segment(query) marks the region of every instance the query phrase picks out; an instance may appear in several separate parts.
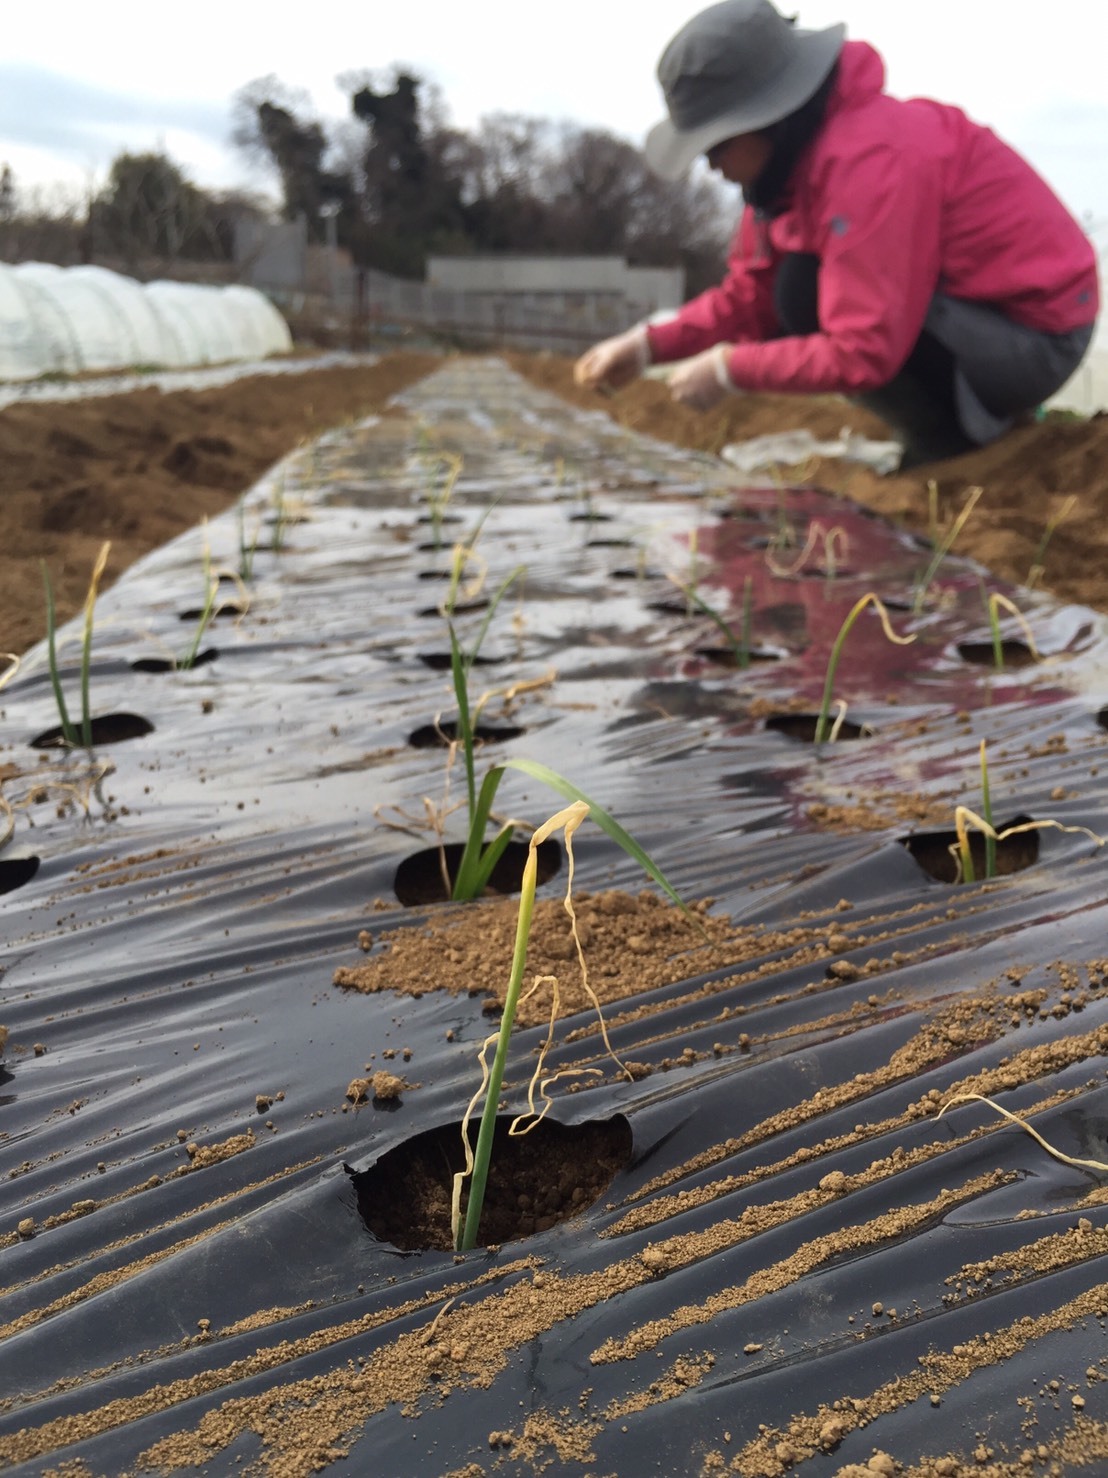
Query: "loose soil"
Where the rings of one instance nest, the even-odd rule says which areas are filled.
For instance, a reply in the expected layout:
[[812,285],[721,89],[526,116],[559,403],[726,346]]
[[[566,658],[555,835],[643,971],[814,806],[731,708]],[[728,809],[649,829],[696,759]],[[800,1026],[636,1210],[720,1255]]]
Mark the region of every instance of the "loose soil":
[[[73,616],[83,601],[91,568],[102,541],[113,541],[105,586],[137,558],[209,516],[223,511],[270,466],[302,441],[348,419],[387,411],[389,398],[438,367],[440,355],[400,351],[383,357],[376,365],[247,378],[219,389],[162,393],[154,389],[81,401],[12,405],[0,411],[0,546],[6,554],[0,600],[0,650],[22,652],[46,633],[40,559],[49,563],[61,621]],[[956,546],[1008,580],[1027,581],[1049,520],[1073,493],[1077,500],[1049,542],[1041,584],[1061,598],[1108,611],[1108,415],[1085,420],[1057,415],[1013,432],[992,447],[891,478],[825,460],[805,469],[809,481],[838,490],[913,530],[928,532],[928,481],[938,485],[940,520],[949,520],[976,484],[985,492]],[[806,428],[818,436],[836,436],[844,426],[882,438],[889,434],[878,418],[836,397],[747,396],[705,415],[674,405],[661,384],[645,379],[611,397],[584,391],[572,383],[572,359],[554,355],[508,353],[513,368],[544,389],[650,435],[704,452],[771,431]]]

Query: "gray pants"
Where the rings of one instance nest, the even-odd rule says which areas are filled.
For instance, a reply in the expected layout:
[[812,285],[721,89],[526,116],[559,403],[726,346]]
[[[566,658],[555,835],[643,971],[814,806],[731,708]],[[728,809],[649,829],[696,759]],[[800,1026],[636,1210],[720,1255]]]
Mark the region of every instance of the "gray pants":
[[[1077,369],[1092,340],[1094,324],[1062,334],[1051,334],[1017,325],[992,306],[935,293],[918,340],[901,370],[888,384],[853,398],[883,418],[906,444],[901,468],[955,455],[994,440],[1012,427],[1019,414],[1036,408],[1067,381]],[[775,306],[783,332],[800,335],[818,332],[818,257],[795,252],[782,258],[774,285]]]
[[991,306],[935,294],[923,327],[953,355],[955,403],[959,422],[970,441],[981,446],[1007,431],[1019,413],[1036,408],[1070,378],[1082,361],[1094,334],[1093,324],[1058,335],[1015,324]]

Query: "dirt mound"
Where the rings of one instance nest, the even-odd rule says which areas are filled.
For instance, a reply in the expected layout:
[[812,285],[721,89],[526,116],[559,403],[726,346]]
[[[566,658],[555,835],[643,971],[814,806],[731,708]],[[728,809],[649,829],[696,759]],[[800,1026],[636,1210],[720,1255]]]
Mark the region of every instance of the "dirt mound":
[[[435,355],[406,352],[387,355],[375,366],[249,378],[217,389],[163,394],[153,389],[90,400],[14,405],[0,411],[0,544],[5,554],[5,576],[0,596],[0,649],[21,651],[45,634],[40,559],[48,561],[62,620],[81,605],[95,554],[105,538],[113,542],[106,583],[146,552],[226,507],[267,468],[301,441],[349,418],[384,409],[390,397],[429,372],[441,361]],[[985,491],[957,546],[1011,581],[1028,581],[1049,520],[1076,498],[1050,542],[1041,584],[1065,598],[1108,611],[1108,417],[1102,415],[1086,421],[1057,416],[1014,432],[992,447],[906,475],[886,478],[828,461],[807,470],[807,476],[921,532],[929,526],[928,480],[937,483],[939,519],[949,520],[973,485]],[[818,436],[835,436],[845,426],[879,437],[888,434],[880,420],[836,397],[740,397],[705,415],[672,404],[663,385],[646,379],[612,397],[580,390],[572,381],[572,360],[554,355],[509,353],[506,358],[523,376],[570,401],[606,412],[629,428],[713,454],[727,444],[771,431],[806,428]]]
[[[819,461],[805,470],[807,480],[848,496],[915,531],[930,533],[928,482],[938,485],[938,517],[944,526],[963,505],[969,489],[980,485],[984,492],[956,545],[957,552],[972,556],[1004,578],[1021,584],[1029,581],[1049,521],[1064,511],[1070,494],[1076,499],[1049,541],[1039,582],[1059,597],[1108,611],[1108,414],[1085,419],[1052,412],[1043,421],[1016,429],[994,445],[899,476],[884,477],[833,461]],[[835,437],[845,427],[880,439],[889,436],[888,428],[876,416],[838,397],[743,396],[706,415],[673,404],[663,384],[645,379],[614,395],[602,396],[573,385],[571,361],[554,355],[507,355],[514,369],[569,401],[607,413],[631,429],[695,449],[718,453],[724,445],[777,431],[808,428],[816,437]]]
[[350,418],[381,410],[391,395],[429,372],[439,361],[432,355],[397,353],[376,366],[254,377],[209,390],[164,394],[155,389],[78,401],[10,405],[0,413],[0,547],[4,552],[4,578],[0,596],[0,650],[22,651],[46,632],[40,559],[48,563],[62,621],[75,613],[82,603],[96,552],[105,539],[113,541],[105,586],[140,556],[228,506],[268,468],[302,441]]

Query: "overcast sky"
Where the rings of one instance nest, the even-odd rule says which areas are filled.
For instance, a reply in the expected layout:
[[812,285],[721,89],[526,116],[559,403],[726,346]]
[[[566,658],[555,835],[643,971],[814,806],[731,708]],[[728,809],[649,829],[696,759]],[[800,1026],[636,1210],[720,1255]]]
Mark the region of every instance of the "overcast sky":
[[[3,57],[0,61],[0,160],[9,162],[21,187],[61,182],[73,187],[99,183],[117,151],[163,148],[202,186],[260,185],[228,143],[231,96],[244,83],[269,73],[308,91],[322,121],[347,117],[348,101],[334,83],[341,72],[403,63],[439,86],[453,124],[472,129],[486,113],[506,111],[602,126],[638,143],[663,110],[653,68],[665,42],[700,6],[696,0],[564,0],[536,8],[511,0],[332,0],[306,10],[247,0],[195,0],[168,13],[138,0],[52,0],[5,7]],[[792,0],[802,26],[816,28],[845,20],[850,37],[872,41],[887,59],[890,92],[903,96],[923,94],[960,104],[974,118],[995,128],[1043,172],[1074,211],[1108,225],[1108,0],[1058,0],[1034,10],[1003,0],[937,0],[911,5],[892,0]]]

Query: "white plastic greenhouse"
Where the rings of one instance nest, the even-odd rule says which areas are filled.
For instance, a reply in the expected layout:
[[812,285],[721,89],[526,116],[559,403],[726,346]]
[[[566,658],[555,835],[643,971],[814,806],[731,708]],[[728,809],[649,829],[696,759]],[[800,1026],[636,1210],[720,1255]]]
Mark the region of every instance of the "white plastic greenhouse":
[[144,284],[94,265],[64,268],[42,263],[25,263],[14,266],[0,263],[0,381],[29,380],[48,374],[158,366],[173,369],[257,359],[291,351],[291,336],[282,315],[259,291],[242,285],[212,286],[166,281]]

